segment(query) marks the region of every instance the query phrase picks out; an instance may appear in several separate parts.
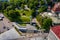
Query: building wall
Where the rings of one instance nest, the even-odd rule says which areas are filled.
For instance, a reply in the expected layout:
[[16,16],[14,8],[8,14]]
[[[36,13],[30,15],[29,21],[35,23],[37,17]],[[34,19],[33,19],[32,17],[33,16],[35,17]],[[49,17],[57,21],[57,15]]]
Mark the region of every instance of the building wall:
[[57,36],[54,34],[52,30],[50,30],[49,34],[47,38],[49,39],[47,40],[59,40]]

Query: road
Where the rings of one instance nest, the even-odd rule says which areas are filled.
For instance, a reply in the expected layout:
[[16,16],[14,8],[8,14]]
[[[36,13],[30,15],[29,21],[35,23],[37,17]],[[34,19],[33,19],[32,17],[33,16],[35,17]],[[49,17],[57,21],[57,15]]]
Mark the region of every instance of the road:
[[4,16],[3,20],[0,21],[0,33],[3,32],[4,32],[12,28],[13,26],[12,27],[12,22],[9,21],[8,18],[7,18]]
[[35,28],[36,27],[29,24],[26,24],[26,28],[29,30],[38,30]]

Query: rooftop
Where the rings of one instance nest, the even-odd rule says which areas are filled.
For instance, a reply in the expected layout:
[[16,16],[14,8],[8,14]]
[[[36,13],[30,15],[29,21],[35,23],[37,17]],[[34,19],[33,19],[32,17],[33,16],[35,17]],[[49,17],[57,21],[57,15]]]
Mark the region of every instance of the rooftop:
[[0,35],[0,39],[3,40],[13,39],[20,38],[21,37],[17,30],[14,28],[10,29],[10,30],[5,32],[1,34]]
[[60,25],[56,25],[50,29],[52,29],[52,30],[60,40]]
[[54,7],[51,9],[55,12],[60,12],[60,1],[59,3],[55,3]]
[[42,40],[47,39],[44,37],[47,37],[48,33],[43,33],[45,34],[39,33],[21,33],[24,35],[21,35],[19,34],[17,29],[14,28],[10,29],[10,30],[5,32],[1,34],[0,35],[0,39],[3,40]]

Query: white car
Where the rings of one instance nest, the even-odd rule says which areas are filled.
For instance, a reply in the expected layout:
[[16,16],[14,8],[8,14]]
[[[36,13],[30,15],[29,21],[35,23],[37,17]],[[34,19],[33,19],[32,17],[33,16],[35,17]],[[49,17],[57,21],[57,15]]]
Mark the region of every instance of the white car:
[[0,17],[3,18],[4,18],[4,15],[2,14],[0,14]]
[[3,14],[0,14],[0,20],[3,20],[4,16]]
[[1,18],[0,16],[0,20],[3,20],[2,16]]

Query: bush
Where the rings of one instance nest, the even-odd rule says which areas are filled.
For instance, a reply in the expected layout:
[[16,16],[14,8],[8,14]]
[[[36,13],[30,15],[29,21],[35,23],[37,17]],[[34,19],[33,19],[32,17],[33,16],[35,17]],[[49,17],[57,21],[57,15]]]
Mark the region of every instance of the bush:
[[21,18],[22,22],[30,22],[30,18],[28,17],[21,17],[20,20]]
[[47,17],[43,17],[39,15],[35,18],[37,18],[37,20],[41,26],[41,28],[46,29],[44,30],[49,31],[50,27],[52,24],[52,19]]

